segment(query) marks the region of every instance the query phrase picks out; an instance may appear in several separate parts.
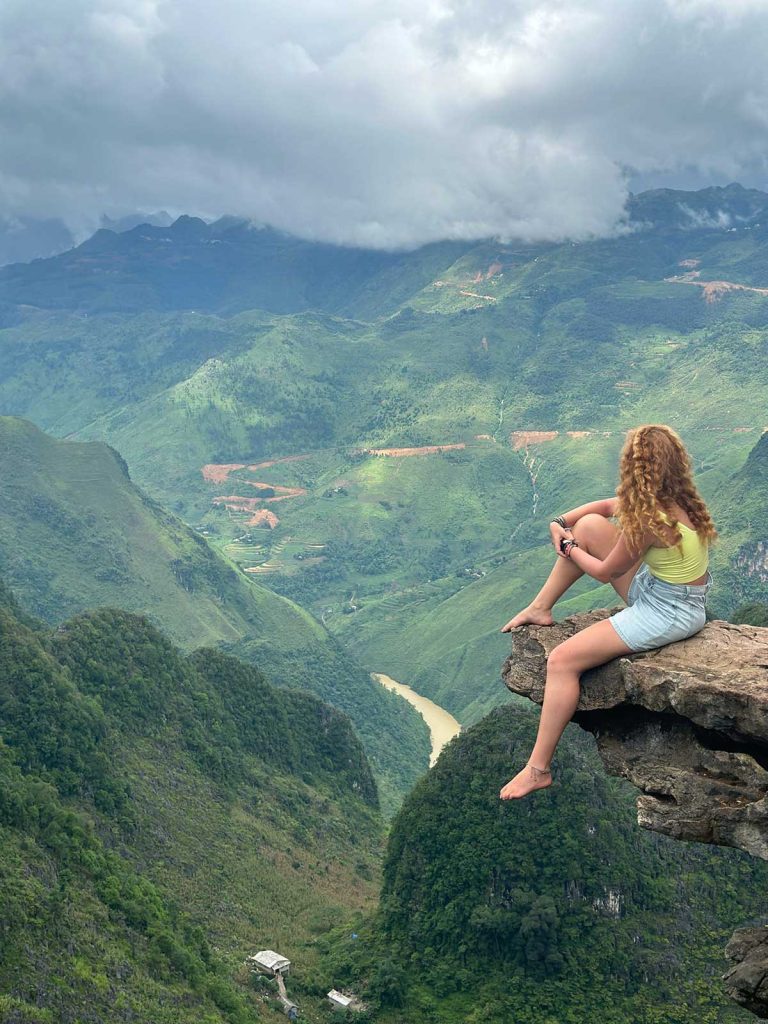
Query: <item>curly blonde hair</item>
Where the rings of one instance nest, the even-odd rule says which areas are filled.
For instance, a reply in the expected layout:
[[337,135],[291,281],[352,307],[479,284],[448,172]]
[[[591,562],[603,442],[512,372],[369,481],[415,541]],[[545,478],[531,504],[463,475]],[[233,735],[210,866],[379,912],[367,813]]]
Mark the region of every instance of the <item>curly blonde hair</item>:
[[[680,437],[671,427],[661,424],[647,424],[629,431],[620,456],[617,517],[629,549],[640,550],[644,533],[648,528],[661,540],[669,539],[665,529],[671,526],[676,546],[683,541],[672,506],[676,504],[684,510],[701,540],[711,544],[718,535],[706,505],[694,484],[690,458]],[[668,514],[669,523],[663,518],[662,513]]]

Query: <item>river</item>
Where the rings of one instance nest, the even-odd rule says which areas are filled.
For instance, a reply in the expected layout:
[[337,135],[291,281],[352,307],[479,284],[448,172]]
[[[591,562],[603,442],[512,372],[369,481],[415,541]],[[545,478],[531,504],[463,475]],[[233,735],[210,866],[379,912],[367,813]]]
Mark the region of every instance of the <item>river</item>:
[[415,707],[425,720],[430,731],[432,746],[430,760],[430,767],[434,764],[444,746],[461,731],[461,724],[447,711],[427,698],[419,694],[410,687],[395,680],[383,673],[371,673],[372,677],[386,688],[399,694]]

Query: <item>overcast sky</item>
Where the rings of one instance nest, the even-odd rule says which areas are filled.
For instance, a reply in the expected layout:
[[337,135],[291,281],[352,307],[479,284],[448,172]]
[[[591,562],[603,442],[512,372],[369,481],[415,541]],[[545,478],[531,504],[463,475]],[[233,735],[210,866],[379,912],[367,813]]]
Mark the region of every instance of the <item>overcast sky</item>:
[[62,216],[79,234],[96,224],[100,215],[161,209],[203,215],[242,214],[307,237],[374,246],[407,246],[446,237],[580,237],[612,231],[628,193],[653,184],[690,187],[734,181],[768,188],[768,0],[160,0],[0,0],[0,215]]

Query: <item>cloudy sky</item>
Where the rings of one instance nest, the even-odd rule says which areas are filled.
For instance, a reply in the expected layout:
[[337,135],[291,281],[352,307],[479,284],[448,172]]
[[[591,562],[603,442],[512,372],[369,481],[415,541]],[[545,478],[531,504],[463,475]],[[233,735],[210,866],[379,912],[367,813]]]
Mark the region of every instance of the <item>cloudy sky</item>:
[[212,217],[225,213],[246,215],[307,237],[384,247],[407,246],[443,237],[581,237],[613,230],[629,190],[658,185],[690,187],[731,182],[768,188],[768,0],[0,0],[0,215],[61,216],[79,234],[94,226],[100,215],[161,209]]

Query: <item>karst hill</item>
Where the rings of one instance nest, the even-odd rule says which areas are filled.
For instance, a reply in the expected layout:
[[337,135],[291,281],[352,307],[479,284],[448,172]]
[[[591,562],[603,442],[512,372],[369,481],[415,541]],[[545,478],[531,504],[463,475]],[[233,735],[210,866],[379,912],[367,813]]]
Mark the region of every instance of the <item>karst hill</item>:
[[[644,827],[678,839],[731,846],[768,861],[768,629],[713,620],[694,638],[654,651],[615,660],[585,674],[575,722],[596,736],[598,751],[609,774],[623,776],[640,789],[637,820]],[[542,703],[548,653],[566,638],[611,613],[605,609],[571,617],[552,627],[526,626],[515,635],[512,652],[501,673],[509,690]],[[768,1017],[768,926],[739,929],[725,950],[734,965],[723,978],[730,996],[763,1019]]]

